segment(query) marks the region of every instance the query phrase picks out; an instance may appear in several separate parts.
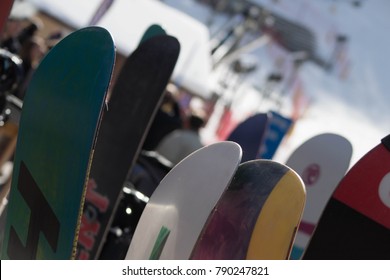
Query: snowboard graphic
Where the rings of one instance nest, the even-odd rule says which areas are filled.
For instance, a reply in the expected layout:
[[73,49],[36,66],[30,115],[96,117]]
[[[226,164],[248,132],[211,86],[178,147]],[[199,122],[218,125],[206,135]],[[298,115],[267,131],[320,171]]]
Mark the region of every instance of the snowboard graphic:
[[234,142],[220,142],[199,149],[181,161],[166,175],[152,195],[143,212],[131,242],[126,259],[189,259],[191,252],[208,217],[223,192],[228,185],[236,170],[241,159],[241,148]]
[[341,181],[327,204],[302,259],[321,259],[328,260],[350,259],[354,260],[365,259],[375,260],[380,259],[390,259],[390,144],[390,135],[383,139],[381,144],[377,145],[355,164]]
[[227,260],[240,259],[288,259],[297,228],[303,211],[305,200],[305,189],[302,181],[296,173],[286,166],[269,160],[253,160],[240,165],[232,181],[226,191],[222,196],[206,223],[192,254],[191,259]]
[[68,259],[72,257],[80,218],[91,154],[103,103],[110,80],[115,56],[114,44],[111,36],[105,29],[97,27],[89,27],[70,34],[56,45],[42,60],[31,81],[24,101],[18,136],[14,165],[14,170],[8,208],[8,213],[1,259]]
[[291,256],[291,259],[300,259],[304,250],[327,203],[338,184],[348,170],[352,154],[352,145],[347,139],[339,135],[330,133],[325,133],[313,137],[305,142],[294,151],[285,164],[296,171],[304,181],[307,193],[306,205],[296,238]]
[[150,125],[162,99],[163,93],[175,66],[180,50],[179,42],[173,37],[164,35],[153,37],[140,44],[138,48],[129,56],[124,65],[113,88],[112,94],[108,104],[108,109],[103,116],[92,163],[85,204],[78,243],[77,259],[94,259],[98,258],[103,246],[118,203],[123,186],[131,168],[137,158]]
[[276,152],[283,139],[288,132],[293,123],[292,119],[285,117],[278,113],[274,111],[269,112],[270,118],[269,123],[263,138],[264,138],[256,158],[267,159],[272,159]]

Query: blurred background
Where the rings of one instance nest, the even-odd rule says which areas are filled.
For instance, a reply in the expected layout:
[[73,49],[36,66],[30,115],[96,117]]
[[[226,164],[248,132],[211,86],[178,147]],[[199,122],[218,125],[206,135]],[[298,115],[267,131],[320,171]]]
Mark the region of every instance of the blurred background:
[[351,165],[355,162],[390,132],[390,114],[387,108],[390,100],[389,87],[390,60],[388,53],[390,42],[386,30],[390,30],[390,3],[385,0],[366,1],[340,0],[180,0],[155,1],[151,0],[91,0],[87,1],[33,0],[15,1],[8,26],[3,33],[2,46],[22,59],[23,76],[18,78],[18,85],[7,89],[22,100],[28,82],[30,70],[35,68],[46,51],[57,41],[73,30],[90,25],[98,25],[107,28],[113,35],[118,51],[114,79],[125,58],[137,45],[143,33],[150,24],[160,24],[169,34],[178,38],[183,47],[171,81],[180,89],[177,98],[182,110],[196,110],[204,112],[207,122],[201,131],[202,141],[207,144],[225,139],[236,125],[254,113],[272,111],[292,120],[293,124],[274,157],[275,160],[284,161],[296,147],[309,138],[323,132],[338,133],[352,142],[354,150]]

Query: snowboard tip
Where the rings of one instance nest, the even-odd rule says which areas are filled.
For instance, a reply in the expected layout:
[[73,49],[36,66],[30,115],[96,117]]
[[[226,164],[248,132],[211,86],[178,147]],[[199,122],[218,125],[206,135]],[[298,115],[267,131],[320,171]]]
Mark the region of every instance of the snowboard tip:
[[390,151],[390,134],[388,135],[382,139],[381,138],[381,143],[385,146],[388,151]]

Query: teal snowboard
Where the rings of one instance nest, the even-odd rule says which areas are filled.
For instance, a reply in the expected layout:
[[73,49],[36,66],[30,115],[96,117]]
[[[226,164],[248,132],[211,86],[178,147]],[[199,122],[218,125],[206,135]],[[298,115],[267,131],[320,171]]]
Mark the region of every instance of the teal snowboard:
[[152,25],[148,27],[146,31],[144,33],[140,41],[140,45],[141,44],[149,39],[153,37],[162,35],[166,35],[166,31],[159,25],[157,24],[152,24]]
[[104,28],[90,27],[72,33],[57,44],[42,60],[31,81],[24,101],[14,163],[14,168],[2,254],[2,259],[69,259],[73,257],[85,191],[85,185],[89,168],[94,141],[106,93],[111,77],[115,56],[115,49],[111,35]]

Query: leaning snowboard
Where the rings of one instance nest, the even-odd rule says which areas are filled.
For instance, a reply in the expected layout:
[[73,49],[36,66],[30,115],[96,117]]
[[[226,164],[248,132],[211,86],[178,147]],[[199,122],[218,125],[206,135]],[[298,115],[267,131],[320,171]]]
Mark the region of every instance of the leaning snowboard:
[[383,139],[381,144],[377,145],[354,165],[341,181],[327,204],[302,259],[314,259],[337,260],[341,259],[354,260],[365,260],[390,259],[390,143],[390,135]]
[[201,233],[192,253],[191,259],[225,260],[254,259],[289,259],[292,244],[305,205],[305,190],[302,180],[295,172],[286,166],[269,160],[253,160],[240,165],[232,181],[226,191],[218,202],[208,219]]
[[167,174],[153,193],[142,214],[131,242],[126,259],[188,259],[206,220],[212,210],[233,176],[241,159],[241,148],[234,142],[220,142],[199,149],[181,161]]
[[348,170],[352,154],[352,145],[347,139],[339,135],[330,133],[325,133],[313,137],[306,141],[294,151],[285,164],[296,171],[304,181],[306,188],[307,196],[304,213],[296,237],[291,255],[291,259],[300,259],[304,250],[327,203],[336,187],[347,171]]
[[140,41],[140,44],[154,37],[163,35],[167,35],[166,32],[160,25],[156,24],[153,24],[147,28],[144,33]]
[[104,113],[93,158],[78,243],[77,259],[97,259],[102,249],[115,213],[122,189],[129,171],[137,158],[152,120],[161,101],[166,86],[174,69],[180,50],[180,45],[177,39],[166,35],[151,37],[143,42],[127,59],[114,86],[108,105],[108,110]]
[[24,101],[14,162],[14,170],[8,208],[8,213],[1,259],[68,259],[73,257],[85,191],[85,186],[91,154],[104,99],[110,80],[114,62],[115,52],[112,37],[105,29],[97,27],[88,27],[72,33],[57,44],[42,60],[31,81]]

